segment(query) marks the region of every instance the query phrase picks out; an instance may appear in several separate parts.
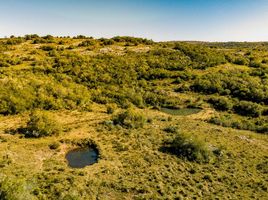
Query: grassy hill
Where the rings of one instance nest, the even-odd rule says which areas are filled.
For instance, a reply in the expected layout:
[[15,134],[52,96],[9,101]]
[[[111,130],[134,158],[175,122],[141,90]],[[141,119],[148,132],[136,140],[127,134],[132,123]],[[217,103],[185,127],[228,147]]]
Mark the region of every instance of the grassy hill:
[[[109,39],[95,39],[90,37],[78,36],[74,38],[30,35],[0,39],[0,199],[255,199],[265,199],[268,191],[268,181],[267,177],[268,159],[268,43],[155,42],[146,39],[127,37],[116,37]],[[69,168],[65,156],[68,151],[88,141],[93,142],[98,149],[100,156],[97,163],[80,169]],[[194,109],[199,108],[200,112],[192,114],[175,115],[164,113],[162,108],[177,109],[183,108]]]

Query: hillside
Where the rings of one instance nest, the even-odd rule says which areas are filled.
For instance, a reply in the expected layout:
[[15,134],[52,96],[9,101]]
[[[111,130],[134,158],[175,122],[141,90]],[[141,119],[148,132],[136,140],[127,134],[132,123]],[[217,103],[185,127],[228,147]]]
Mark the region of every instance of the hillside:
[[[129,37],[120,37],[95,39],[91,37],[79,36],[73,38],[31,35],[0,39],[0,199],[155,199],[266,199],[268,190],[268,136],[268,43],[240,43],[236,42],[222,43],[194,42],[156,42],[145,39]],[[66,153],[74,148],[89,144],[98,150],[99,156],[97,163],[78,169],[70,168],[65,158]]]

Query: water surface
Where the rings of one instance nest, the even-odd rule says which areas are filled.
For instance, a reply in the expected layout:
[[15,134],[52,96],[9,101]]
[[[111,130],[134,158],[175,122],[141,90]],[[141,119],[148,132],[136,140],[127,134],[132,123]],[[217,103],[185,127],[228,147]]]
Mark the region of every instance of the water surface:
[[80,148],[74,149],[70,151],[66,154],[66,158],[68,162],[69,167],[74,168],[82,168],[93,164],[97,162],[98,158],[98,151],[95,149],[87,147],[88,148]]
[[199,113],[202,109],[196,108],[183,108],[179,109],[173,108],[161,108],[160,111],[161,111],[168,114],[173,115],[187,116],[188,115]]

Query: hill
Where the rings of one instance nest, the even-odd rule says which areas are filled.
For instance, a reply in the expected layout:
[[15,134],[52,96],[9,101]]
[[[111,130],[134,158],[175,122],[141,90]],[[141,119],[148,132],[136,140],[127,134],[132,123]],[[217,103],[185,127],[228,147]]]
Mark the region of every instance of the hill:
[[[195,199],[265,199],[268,191],[267,169],[268,133],[268,43],[264,42],[255,43],[157,42],[141,38],[121,37],[95,39],[91,37],[79,36],[73,38],[31,35],[23,37],[0,38],[0,199]],[[85,168],[75,169],[68,166],[65,156],[68,151],[86,144],[94,144],[99,154],[98,162]]]

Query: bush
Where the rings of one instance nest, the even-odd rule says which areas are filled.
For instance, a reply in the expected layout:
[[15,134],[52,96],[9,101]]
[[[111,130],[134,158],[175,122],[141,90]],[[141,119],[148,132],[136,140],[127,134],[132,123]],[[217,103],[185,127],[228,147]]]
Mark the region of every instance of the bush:
[[0,114],[8,115],[9,114],[16,114],[24,111],[29,110],[33,107],[32,103],[34,100],[34,98],[32,90],[30,87],[21,89],[21,85],[20,84],[20,88],[14,84],[9,82],[8,84],[0,84],[2,88],[0,88]]
[[0,60],[0,67],[9,67],[11,65],[5,61]]
[[0,168],[2,168],[11,164],[12,164],[12,160],[8,154],[4,155],[3,155],[1,159],[0,157]]
[[220,64],[226,63],[226,61],[225,57],[222,52],[216,51],[212,51],[208,48],[204,46],[200,45],[185,43],[176,43],[174,49],[184,53],[187,56],[192,60],[191,64],[193,68],[204,69],[208,67],[212,67],[217,65]]
[[258,103],[267,103],[268,96],[267,89],[267,85],[260,79],[253,77],[245,71],[235,71],[231,72],[227,72],[211,73],[201,76],[194,80],[193,84],[190,87],[191,91],[200,92],[207,94],[215,94],[217,93],[221,95],[229,95],[234,98],[235,97],[239,99],[239,100],[243,100],[250,101]]
[[36,34],[29,34],[31,35],[27,34],[29,35],[25,35],[24,39],[25,37],[25,40],[30,40],[38,38],[41,38]]
[[167,148],[169,152],[178,156],[182,158],[185,158],[190,161],[193,161],[201,163],[205,162],[209,162],[210,157],[211,153],[205,143],[199,139],[193,136],[186,134],[178,134],[172,141],[168,143],[168,147]]
[[248,60],[242,57],[240,57],[236,58],[233,62],[234,64],[241,65],[247,65],[248,64]]
[[119,125],[126,128],[139,128],[143,127],[147,120],[146,119],[143,115],[143,114],[137,111],[132,108],[129,108],[129,109],[125,111],[120,113],[117,115],[113,117],[113,122],[115,125]]
[[268,116],[268,108],[264,108],[262,112],[263,117],[264,116]]
[[215,109],[218,110],[224,111],[231,110],[233,106],[232,102],[227,98],[225,97],[212,97],[208,99],[208,103],[212,104]]
[[263,125],[259,127],[258,126],[257,132],[265,134],[268,134],[268,123]]
[[230,127],[241,130],[255,130],[255,127],[248,121],[243,121],[239,119],[235,119],[230,115],[224,115],[220,116],[216,116],[211,118],[208,122],[214,124],[219,125],[225,127]]
[[25,180],[21,180],[17,178],[16,181],[12,181],[7,178],[3,178],[5,179],[0,179],[0,199],[3,200],[23,200],[27,199],[32,200],[38,199],[32,195],[31,192],[32,192],[29,186],[26,182]]
[[256,61],[250,61],[249,66],[250,67],[256,68],[260,68],[261,67],[261,63]]
[[9,45],[16,45],[20,44],[24,42],[24,39],[19,37],[17,38],[11,38],[6,41],[6,44]]
[[265,161],[264,161],[256,166],[256,169],[260,171],[260,172],[264,174],[268,174],[268,160],[267,160]]
[[175,126],[167,126],[169,127],[165,127],[163,130],[168,133],[178,133],[179,132],[177,127]]
[[45,51],[50,51],[55,50],[55,47],[53,46],[42,46],[41,49]]
[[0,113],[5,115],[21,113],[27,111],[34,109],[54,110],[63,109],[70,109],[79,108],[87,110],[91,104],[89,90],[85,87],[81,85],[75,83],[64,78],[59,77],[59,80],[55,80],[55,78],[48,76],[37,76],[36,78],[34,74],[24,75],[20,76],[17,76],[17,78],[9,78],[0,80]]
[[79,47],[87,47],[92,46],[96,44],[96,41],[94,40],[84,40],[86,41],[82,41],[78,46]]
[[115,104],[111,104],[107,106],[107,114],[113,114],[116,109],[117,109],[117,105]]
[[60,147],[60,143],[58,142],[54,142],[50,144],[49,143],[49,148],[52,150],[58,149]]
[[26,128],[22,129],[22,133],[27,137],[32,137],[36,138],[43,137],[47,136],[58,135],[62,130],[61,126],[55,121],[52,115],[46,112],[38,110],[35,110],[30,114],[30,118],[27,124]]
[[207,121],[210,123],[211,123],[225,127],[229,127],[241,130],[246,130],[255,131],[259,133],[267,134],[268,132],[268,122],[266,118],[260,118],[262,117],[256,118],[246,118],[241,116],[239,117],[233,117],[235,116],[228,114],[229,115],[224,114],[226,115],[221,115],[213,117]]
[[241,115],[256,117],[259,117],[261,115],[262,111],[262,107],[256,103],[245,101],[241,101],[238,105],[234,106],[234,108],[235,112]]
[[110,39],[104,39],[103,42],[104,45],[113,45],[115,43],[114,40]]

